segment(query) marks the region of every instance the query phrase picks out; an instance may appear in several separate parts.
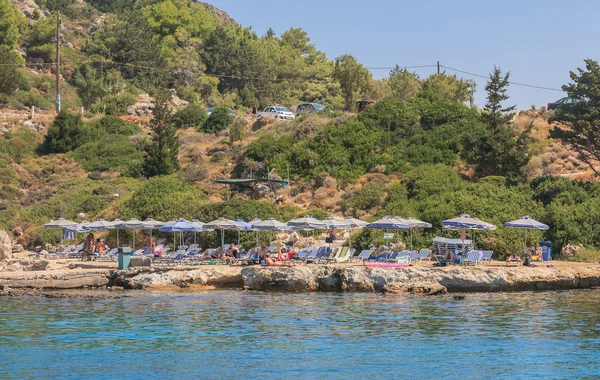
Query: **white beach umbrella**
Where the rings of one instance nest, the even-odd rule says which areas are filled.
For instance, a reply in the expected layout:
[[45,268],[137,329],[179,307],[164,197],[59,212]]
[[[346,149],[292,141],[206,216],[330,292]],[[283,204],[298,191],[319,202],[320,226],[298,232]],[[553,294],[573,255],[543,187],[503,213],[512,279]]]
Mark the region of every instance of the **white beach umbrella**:
[[235,221],[224,218],[219,218],[217,219],[205,224],[205,227],[208,228],[221,230],[221,249],[225,245],[224,240],[224,231],[228,230],[231,231],[239,231],[244,229],[238,224],[237,225]]
[[410,241],[411,251],[413,248],[413,229],[422,228],[431,228],[432,226],[430,223],[424,222],[417,219],[413,217],[405,218],[399,217],[395,217],[395,219],[400,221],[404,224],[408,225],[409,226],[410,236]]

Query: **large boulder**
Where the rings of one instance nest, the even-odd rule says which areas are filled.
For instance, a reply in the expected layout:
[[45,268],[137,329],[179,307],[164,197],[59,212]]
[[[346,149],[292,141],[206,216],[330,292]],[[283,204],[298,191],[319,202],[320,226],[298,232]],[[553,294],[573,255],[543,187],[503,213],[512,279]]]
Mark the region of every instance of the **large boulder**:
[[12,248],[12,243],[10,238],[8,234],[4,231],[0,230],[0,262],[2,261],[6,261],[11,259],[13,255]]

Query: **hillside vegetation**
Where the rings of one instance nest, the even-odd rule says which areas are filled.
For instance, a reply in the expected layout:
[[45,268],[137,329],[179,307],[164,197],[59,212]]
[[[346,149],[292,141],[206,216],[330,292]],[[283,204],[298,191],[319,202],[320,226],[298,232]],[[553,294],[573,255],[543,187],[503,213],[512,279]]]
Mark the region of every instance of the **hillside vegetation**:
[[[413,216],[432,223],[434,229],[416,232],[416,245],[425,246],[440,232],[442,220],[467,213],[498,225],[527,214],[551,226],[550,231],[529,233],[530,244],[543,238],[553,240],[555,251],[567,244],[582,244],[589,248],[600,247],[600,185],[594,182],[588,167],[559,140],[552,137],[554,111],[534,110],[513,113],[508,95],[508,76],[495,67],[486,88],[488,102],[483,110],[472,106],[472,84],[446,72],[424,78],[397,67],[384,79],[378,80],[350,54],[330,59],[313,45],[305,31],[295,27],[279,35],[271,29],[261,37],[210,5],[186,0],[38,0],[16,1],[0,0],[0,62],[0,114],[0,227],[13,232],[17,241],[29,247],[60,240],[57,231],[40,229],[41,224],[60,217],[76,220],[146,218],[168,220],[178,217],[208,221],[220,216],[245,219],[274,217],[284,221],[303,215],[350,215],[369,220],[385,216]],[[249,111],[254,103],[260,108],[276,104],[292,108],[303,101],[327,105],[326,110],[289,121],[251,118]],[[477,245],[505,254],[522,250],[523,231],[500,228],[495,233],[477,233]],[[61,63],[62,114],[54,115],[55,11],[61,11]],[[246,178],[257,176],[292,180],[291,186],[226,187],[213,182],[217,178]],[[353,241],[360,248],[382,241],[381,231],[356,232]],[[355,101],[366,97],[378,100],[364,112],[355,114]],[[205,234],[203,243],[216,245],[216,235]],[[564,172],[575,173],[580,177],[560,178]],[[206,108],[216,106],[209,118]],[[236,117],[231,116],[227,107],[235,109]]]

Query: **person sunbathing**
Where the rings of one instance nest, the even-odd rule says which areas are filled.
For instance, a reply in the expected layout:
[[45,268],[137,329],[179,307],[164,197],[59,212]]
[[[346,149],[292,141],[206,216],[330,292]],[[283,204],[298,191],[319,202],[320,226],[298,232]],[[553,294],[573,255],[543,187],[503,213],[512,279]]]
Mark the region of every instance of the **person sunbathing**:
[[271,259],[270,254],[266,254],[265,257],[265,266],[271,266],[290,267],[295,267],[295,265],[290,263],[278,262]]
[[520,265],[522,265],[522,260],[520,256],[515,253],[513,253],[506,261],[507,265],[509,263],[515,263],[515,262],[519,264]]

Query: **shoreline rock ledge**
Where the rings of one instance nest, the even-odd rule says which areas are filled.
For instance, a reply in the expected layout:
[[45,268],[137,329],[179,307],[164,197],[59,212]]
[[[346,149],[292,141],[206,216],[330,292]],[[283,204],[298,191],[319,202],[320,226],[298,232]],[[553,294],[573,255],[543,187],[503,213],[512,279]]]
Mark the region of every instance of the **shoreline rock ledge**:
[[96,288],[115,286],[127,289],[156,290],[178,290],[228,289],[273,292],[371,292],[431,295],[449,292],[483,292],[585,289],[600,287],[600,266],[590,264],[563,268],[532,267],[412,267],[405,269],[368,268],[361,266],[331,266],[311,265],[292,268],[282,267],[258,267],[212,266],[167,268],[139,267],[125,271],[109,270],[69,270],[58,273],[50,271],[0,272],[0,288],[50,290]]

